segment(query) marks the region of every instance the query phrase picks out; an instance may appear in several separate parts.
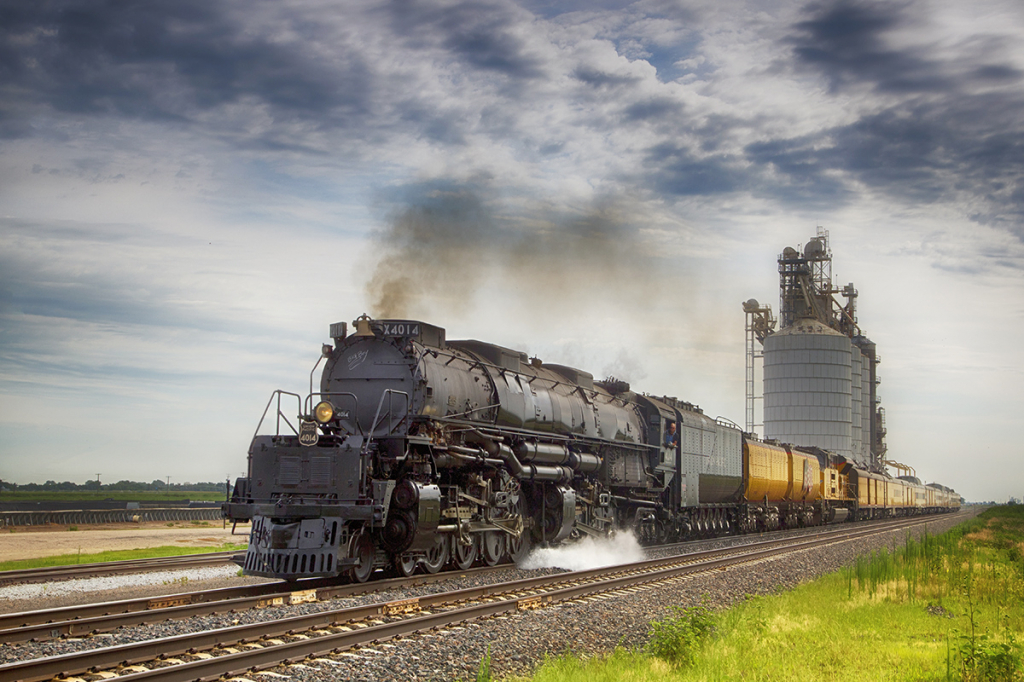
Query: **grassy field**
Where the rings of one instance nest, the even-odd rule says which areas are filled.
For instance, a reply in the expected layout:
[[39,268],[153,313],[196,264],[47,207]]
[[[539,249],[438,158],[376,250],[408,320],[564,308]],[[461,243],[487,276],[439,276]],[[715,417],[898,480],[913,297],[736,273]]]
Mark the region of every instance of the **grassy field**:
[[[536,682],[626,682],[741,680],[801,681],[814,680],[861,682],[868,680],[991,680],[1024,682],[1024,506],[996,507],[941,536],[926,536],[919,542],[908,540],[896,550],[862,558],[857,564],[784,594],[753,598],[725,612],[711,613],[700,608],[674,612],[653,626],[646,651],[619,650],[603,658],[584,661],[571,655],[546,661],[529,681]],[[485,661],[480,679],[487,679]]]
[[192,500],[197,501],[225,501],[225,491],[107,491],[103,491],[39,491],[25,492],[17,491],[0,493],[0,501],[5,502],[78,501],[104,501],[108,500],[148,502]]
[[134,550],[111,551],[89,554],[70,554],[34,559],[0,562],[0,571],[23,570],[37,568],[117,561],[186,555],[226,551],[243,551],[247,548],[245,544],[224,544],[218,547],[192,547],[166,546]]

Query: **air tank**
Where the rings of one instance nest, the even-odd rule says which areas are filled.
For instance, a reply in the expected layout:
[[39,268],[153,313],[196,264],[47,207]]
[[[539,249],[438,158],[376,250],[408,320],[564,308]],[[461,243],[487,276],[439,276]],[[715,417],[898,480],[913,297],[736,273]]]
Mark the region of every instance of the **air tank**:
[[793,324],[766,338],[764,342],[764,425],[766,438],[808,447],[819,447],[848,457],[852,455],[852,351],[849,337],[814,319],[798,318]]

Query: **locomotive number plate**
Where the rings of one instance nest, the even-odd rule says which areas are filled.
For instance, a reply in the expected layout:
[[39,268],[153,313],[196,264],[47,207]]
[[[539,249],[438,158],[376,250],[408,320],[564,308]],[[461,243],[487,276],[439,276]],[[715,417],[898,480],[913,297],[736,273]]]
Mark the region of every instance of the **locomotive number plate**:
[[383,323],[383,335],[389,337],[411,337],[420,335],[420,326],[417,324],[401,323]]
[[299,437],[299,443],[304,446],[314,446],[318,441],[318,437],[317,426],[315,422],[303,420],[300,422]]

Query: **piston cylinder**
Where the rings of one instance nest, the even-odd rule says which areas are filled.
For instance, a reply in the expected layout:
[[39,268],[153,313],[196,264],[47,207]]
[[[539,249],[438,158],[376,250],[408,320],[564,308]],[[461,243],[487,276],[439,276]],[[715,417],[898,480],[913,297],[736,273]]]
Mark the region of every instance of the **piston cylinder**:
[[532,461],[553,464],[567,464],[571,455],[565,445],[534,442],[521,442],[515,446],[514,451],[517,457],[523,461]]
[[535,462],[549,464],[565,465],[578,472],[589,473],[598,471],[601,466],[601,459],[596,455],[588,453],[579,453],[570,451],[565,445],[534,442],[521,442],[515,446],[514,451],[517,458],[524,462]]

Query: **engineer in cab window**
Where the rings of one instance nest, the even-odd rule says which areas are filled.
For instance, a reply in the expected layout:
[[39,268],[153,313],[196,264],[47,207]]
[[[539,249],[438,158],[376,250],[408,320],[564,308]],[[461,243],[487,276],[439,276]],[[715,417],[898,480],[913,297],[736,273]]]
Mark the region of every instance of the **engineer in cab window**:
[[674,449],[676,448],[678,441],[677,427],[675,422],[670,422],[667,430],[665,434],[664,447]]

